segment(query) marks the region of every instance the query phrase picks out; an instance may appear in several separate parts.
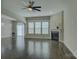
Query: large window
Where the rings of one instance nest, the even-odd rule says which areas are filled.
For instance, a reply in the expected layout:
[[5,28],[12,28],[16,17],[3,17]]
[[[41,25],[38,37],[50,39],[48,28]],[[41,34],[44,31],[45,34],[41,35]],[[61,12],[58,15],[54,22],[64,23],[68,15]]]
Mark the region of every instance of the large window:
[[39,21],[41,22],[37,21],[39,22],[28,22],[28,34],[48,34],[48,31],[49,27],[48,29],[49,26],[47,21]]

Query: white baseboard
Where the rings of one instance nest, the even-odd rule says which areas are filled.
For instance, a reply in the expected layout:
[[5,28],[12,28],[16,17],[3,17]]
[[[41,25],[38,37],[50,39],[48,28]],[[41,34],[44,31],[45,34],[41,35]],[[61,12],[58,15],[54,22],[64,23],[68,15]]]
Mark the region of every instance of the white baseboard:
[[64,43],[64,41],[60,41],[59,39],[59,42]]
[[68,48],[68,45],[63,41],[58,41],[64,44],[73,55],[73,56],[77,58],[77,54],[76,56],[77,53],[77,49],[75,52],[75,54],[69,46]]
[[69,46],[68,48],[68,46],[64,41],[63,43],[69,50],[73,55],[73,56],[77,58],[77,54],[76,56],[77,51],[75,51],[75,54]]
[[52,40],[50,38],[46,38],[34,37],[24,37],[27,38],[39,39],[47,39]]

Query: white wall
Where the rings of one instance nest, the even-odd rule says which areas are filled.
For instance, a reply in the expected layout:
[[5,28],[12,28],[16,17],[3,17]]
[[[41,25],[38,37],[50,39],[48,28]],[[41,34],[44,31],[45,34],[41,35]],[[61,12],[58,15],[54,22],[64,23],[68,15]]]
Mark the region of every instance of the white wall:
[[56,29],[58,29],[55,27],[59,26],[61,29],[62,23],[62,12],[58,12],[60,13],[57,13],[51,16],[50,21],[50,23],[51,27],[50,25],[51,30]]
[[1,18],[1,38],[5,38],[12,37],[12,24],[10,20],[3,18]]
[[[76,58],[77,56],[77,0],[62,0],[62,3],[59,3],[59,5],[63,4],[63,6],[58,7],[59,11],[61,8],[63,12],[64,11],[63,15],[64,17],[63,16],[64,20],[64,43],[67,47],[73,54]],[[52,16],[52,19],[55,19],[56,17],[57,16]],[[53,21],[54,20],[50,21],[53,22]],[[55,25],[54,28],[55,30]],[[53,29],[52,26],[51,28]],[[53,25],[53,24],[52,23],[52,25]]]
[[76,3],[77,5],[76,0],[64,0],[64,42],[65,44],[70,50],[73,54],[73,55],[77,57],[77,13],[75,12],[77,12],[76,8],[77,10],[76,6],[77,8]]

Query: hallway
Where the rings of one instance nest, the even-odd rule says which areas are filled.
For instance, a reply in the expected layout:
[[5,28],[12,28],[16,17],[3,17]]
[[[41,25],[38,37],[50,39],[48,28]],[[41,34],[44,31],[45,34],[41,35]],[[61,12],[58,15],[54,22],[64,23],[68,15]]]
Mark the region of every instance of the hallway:
[[50,40],[38,39],[25,39],[22,37],[17,37],[16,39],[6,38],[7,39],[2,39],[1,42],[2,42],[1,45],[1,59],[76,59],[71,55],[73,54],[69,53],[68,54],[63,52],[63,50],[61,50],[61,48],[62,44],[55,41]]

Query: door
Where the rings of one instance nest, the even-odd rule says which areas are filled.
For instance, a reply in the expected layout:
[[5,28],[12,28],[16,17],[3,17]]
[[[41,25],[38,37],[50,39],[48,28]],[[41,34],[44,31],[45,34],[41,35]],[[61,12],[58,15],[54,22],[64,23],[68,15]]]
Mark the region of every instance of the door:
[[24,36],[24,23],[17,23],[17,36]]

